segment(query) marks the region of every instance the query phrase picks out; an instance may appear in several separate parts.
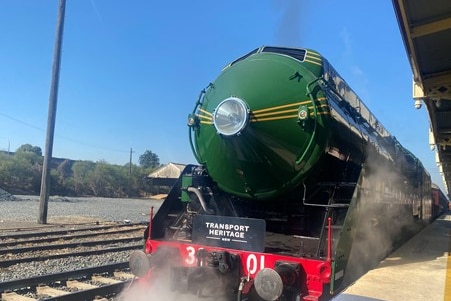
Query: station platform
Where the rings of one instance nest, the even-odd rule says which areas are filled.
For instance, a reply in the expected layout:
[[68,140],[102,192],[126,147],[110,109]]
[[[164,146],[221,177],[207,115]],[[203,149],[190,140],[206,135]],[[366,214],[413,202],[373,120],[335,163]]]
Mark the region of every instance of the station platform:
[[451,214],[446,214],[441,216],[402,246],[391,254],[376,267],[365,274],[340,294],[331,300],[336,301],[424,301],[451,301]]

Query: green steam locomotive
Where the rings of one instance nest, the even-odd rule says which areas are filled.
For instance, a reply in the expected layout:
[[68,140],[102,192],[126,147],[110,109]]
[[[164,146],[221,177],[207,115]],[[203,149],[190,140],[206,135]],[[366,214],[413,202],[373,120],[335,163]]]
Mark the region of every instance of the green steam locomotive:
[[328,300],[381,260],[394,248],[418,231],[436,216],[432,215],[431,179],[421,162],[388,132],[323,56],[311,49],[262,46],[226,65],[216,80],[202,91],[188,120],[191,147],[199,165],[188,165],[151,221],[145,235],[145,251],[132,253],[130,267],[150,290],[164,278],[168,294],[190,296],[196,300]]

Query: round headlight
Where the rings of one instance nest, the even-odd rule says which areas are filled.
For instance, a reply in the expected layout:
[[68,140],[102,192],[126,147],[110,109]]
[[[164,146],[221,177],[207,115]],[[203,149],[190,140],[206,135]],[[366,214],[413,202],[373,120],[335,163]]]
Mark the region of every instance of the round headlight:
[[274,301],[278,299],[281,295],[283,291],[283,283],[281,277],[275,270],[268,268],[264,268],[258,272],[255,278],[254,283],[255,289],[259,296],[263,299],[267,301]]
[[245,102],[241,99],[235,97],[231,97],[222,101],[217,107],[214,113],[213,122],[219,134],[230,136],[238,134],[244,129],[249,119],[249,111]]

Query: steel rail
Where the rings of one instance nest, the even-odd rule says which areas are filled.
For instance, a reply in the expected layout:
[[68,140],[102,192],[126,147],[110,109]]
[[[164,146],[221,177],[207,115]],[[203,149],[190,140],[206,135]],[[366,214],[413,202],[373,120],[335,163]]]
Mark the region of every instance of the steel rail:
[[53,254],[45,256],[30,257],[15,259],[4,260],[0,260],[0,268],[5,268],[15,264],[36,261],[43,261],[52,259],[56,259],[68,257],[81,256],[97,255],[106,253],[115,252],[127,251],[141,249],[143,248],[143,243],[135,245],[127,246],[94,250],[59,254]]
[[142,241],[143,238],[142,235],[137,237],[121,238],[106,240],[91,241],[77,242],[58,244],[41,245],[35,246],[26,247],[12,248],[0,249],[0,255],[8,254],[12,253],[15,255],[28,252],[49,250],[53,250],[69,248],[86,247],[100,245],[104,245],[118,243],[124,243],[136,241]]
[[86,277],[95,274],[111,272],[122,269],[127,269],[129,266],[128,260],[127,262],[122,262],[105,265],[98,266],[70,271],[51,274],[41,275],[23,279],[13,280],[4,282],[0,282],[0,292],[11,290],[16,290],[29,287],[34,288],[40,284],[45,283],[50,283],[61,280],[78,279]]
[[145,227],[141,227],[143,228],[124,229],[113,231],[103,232],[91,233],[71,235],[67,235],[63,236],[46,238],[42,238],[26,240],[16,240],[8,242],[0,243],[0,249],[8,247],[16,246],[22,244],[27,244],[49,242],[64,240],[69,240],[76,239],[93,237],[97,236],[117,234],[124,233],[128,233],[136,231],[140,231],[145,229]]
[[[31,237],[45,236],[58,235],[64,235],[77,232],[90,231],[103,230],[105,229],[118,228],[136,226],[141,225],[145,225],[145,223],[134,223],[132,224],[122,224],[103,226],[84,228],[66,230],[50,231],[44,231],[24,233],[14,234],[9,233],[0,235],[0,240],[11,239],[17,239]],[[23,229],[19,227],[14,229]],[[37,231],[41,228],[36,228]],[[6,229],[0,229],[4,231]]]

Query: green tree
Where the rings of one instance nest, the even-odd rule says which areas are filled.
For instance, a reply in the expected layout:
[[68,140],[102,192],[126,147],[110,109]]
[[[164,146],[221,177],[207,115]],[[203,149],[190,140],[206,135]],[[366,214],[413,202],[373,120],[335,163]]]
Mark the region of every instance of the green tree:
[[72,164],[74,163],[69,160],[65,160],[58,164],[57,170],[60,177],[65,178],[69,178],[72,173]]
[[[90,161],[74,161],[69,159],[61,161],[57,164],[52,164],[50,175],[51,194],[64,195],[115,197],[138,197],[146,195],[150,192],[150,188],[145,178],[149,171],[160,165],[158,156],[150,151],[146,151],[140,158],[140,165],[127,164],[123,166],[109,164],[105,161],[94,162]],[[39,194],[42,174],[42,153],[41,149],[30,144],[24,144],[18,148],[14,154],[10,155],[0,152],[0,187],[12,193],[19,194]]]
[[41,177],[42,171],[41,157],[38,157],[35,153],[30,153],[24,152],[22,153],[18,152],[13,157],[12,163],[9,167],[10,179],[10,184],[14,189],[33,192],[34,193],[39,192],[40,188]]
[[72,165],[73,179],[73,188],[78,195],[88,195],[92,194],[89,184],[93,176],[93,172],[95,168],[95,163],[91,161],[77,161]]
[[95,196],[118,197],[123,197],[127,195],[126,191],[128,186],[128,176],[123,167],[117,165],[113,165],[103,162],[97,162],[95,168],[93,172],[93,179],[90,183]]
[[30,144],[22,144],[16,151],[16,153],[33,153],[39,156],[42,156],[42,150],[41,148],[37,146],[33,146]]
[[52,192],[61,195],[72,195],[73,191],[74,183],[72,175],[72,166],[73,162],[66,159],[58,164],[56,169],[51,169],[50,173],[51,179],[51,188]]
[[13,164],[13,157],[9,155],[2,153],[0,153],[0,187],[4,187],[8,185],[9,185],[11,177],[11,172],[10,172],[12,164]]
[[150,192],[150,188],[146,179],[145,178],[148,174],[148,170],[139,166],[132,164],[130,169],[130,164],[126,164],[123,168],[124,172],[126,172],[128,176],[128,180],[127,195],[129,197],[138,197],[146,195]]
[[159,166],[160,165],[160,161],[158,155],[149,150],[146,150],[143,154],[139,156],[139,164],[144,168],[154,168]]

